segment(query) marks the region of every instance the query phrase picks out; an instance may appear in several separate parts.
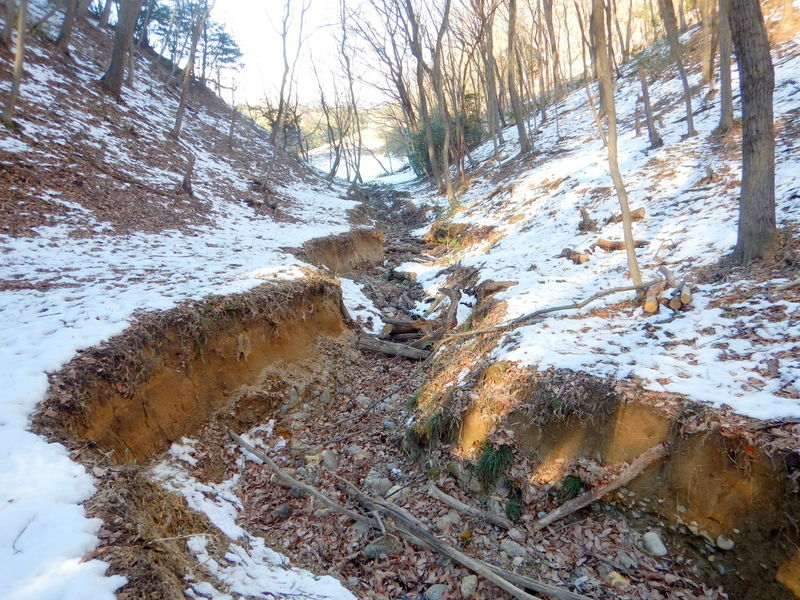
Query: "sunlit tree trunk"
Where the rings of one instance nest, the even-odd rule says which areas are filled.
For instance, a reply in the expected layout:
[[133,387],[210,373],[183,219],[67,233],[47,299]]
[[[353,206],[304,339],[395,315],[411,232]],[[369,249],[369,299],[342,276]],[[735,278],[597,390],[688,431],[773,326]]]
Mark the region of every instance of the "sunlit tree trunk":
[[213,6],[205,5],[196,7],[196,13],[193,25],[189,56],[184,71],[182,80],[181,95],[174,125],[169,135],[176,139],[179,137],[187,103],[194,68],[196,51],[201,31],[210,11]]
[[525,127],[525,123],[524,112],[515,80],[516,60],[516,28],[517,0],[509,0],[508,50],[508,82],[509,92],[520,143],[520,152],[528,155],[531,151],[531,145]]
[[593,8],[590,21],[595,47],[594,57],[596,62],[596,71],[602,97],[605,103],[608,134],[608,159],[611,175],[618,198],[622,214],[624,237],[631,280],[637,286],[641,285],[642,281],[637,259],[627,192],[618,166],[617,149],[617,126],[611,64],[607,42],[607,36],[605,18],[605,10],[603,0],[593,0],[592,4]]
[[458,203],[453,186],[450,168],[450,118],[444,88],[442,67],[443,41],[448,26],[451,4],[451,0],[445,0],[442,18],[438,31],[434,55],[433,76],[437,99],[443,123],[442,171],[447,198],[451,209],[455,209]]
[[12,80],[12,86],[2,116],[2,123],[9,128],[13,126],[13,117],[15,112],[23,71],[27,16],[28,0],[20,0],[20,5],[16,12],[17,32],[14,66]]
[[717,129],[717,133],[726,133],[730,128],[733,121],[733,111],[731,65],[732,45],[728,13],[728,8],[731,0],[719,0],[719,11],[718,22],[720,56],[719,60],[720,78],[720,119]]
[[740,77],[740,90],[742,101],[742,177],[739,210],[738,236],[733,260],[743,263],[768,256],[774,249],[776,242],[775,191],[775,146],[773,116],[774,69],[771,60],[768,36],[758,0],[732,0],[729,5],[729,21]]
[[679,34],[672,0],[658,0],[659,7],[663,23],[666,31],[666,35],[672,58],[675,63],[679,73],[684,92],[684,101],[686,108],[687,130],[687,136],[691,137],[697,133],[694,127],[692,103],[691,98],[691,92],[682,56],[682,49],[679,38]]
[[711,83],[713,88],[714,76],[714,62],[716,42],[717,18],[717,0],[702,0],[701,5],[703,39],[702,40],[702,73],[703,83]]
[[651,150],[663,146],[663,141],[656,129],[651,106],[647,81],[647,76],[643,68],[639,65],[638,74],[642,90],[642,96],[650,145]]

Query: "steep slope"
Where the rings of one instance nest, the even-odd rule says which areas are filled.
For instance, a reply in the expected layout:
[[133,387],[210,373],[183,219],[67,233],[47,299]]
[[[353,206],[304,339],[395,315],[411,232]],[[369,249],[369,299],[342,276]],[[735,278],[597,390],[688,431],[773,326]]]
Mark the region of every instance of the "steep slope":
[[[119,105],[97,86],[110,52],[110,31],[100,31],[92,20],[78,24],[70,59],[56,53],[53,42],[61,14],[57,12],[29,41],[15,131],[0,130],[0,385],[3,389],[0,418],[0,596],[6,598],[110,598],[124,579],[104,576],[106,565],[98,560],[81,560],[97,543],[98,519],[87,519],[80,504],[93,493],[92,477],[61,448],[28,431],[28,417],[47,389],[47,372],[55,371],[78,350],[125,330],[137,310],[167,308],[185,299],[242,291],[257,285],[302,276],[301,263],[285,250],[312,238],[350,230],[349,214],[356,204],[343,198],[340,188],[328,189],[309,169],[271,149],[265,132],[239,116],[229,145],[231,110],[204,88],[194,87],[180,142],[168,138],[178,103],[176,88],[164,84],[165,68],[154,63],[151,55],[139,53],[134,86],[126,86]],[[176,193],[191,155],[196,158],[192,183],[194,196]],[[0,96],[9,90],[12,55],[3,52],[0,56]],[[50,7],[42,0],[31,2],[30,23],[39,20]]]
[[[644,209],[645,217],[634,224],[634,238],[645,243],[637,255],[646,280],[660,279],[659,267],[667,267],[677,279],[687,278],[695,290],[691,306],[676,313],[662,306],[660,313],[648,316],[630,302],[630,291],[607,296],[579,310],[552,314],[524,327],[516,327],[501,342],[491,357],[545,370],[552,367],[587,372],[600,377],[635,381],[647,390],[676,394],[718,406],[728,405],[741,414],[763,419],[800,416],[800,291],[797,287],[797,235],[800,219],[800,167],[797,137],[800,120],[800,37],[776,37],[773,51],[776,72],[775,109],[777,144],[777,216],[784,246],[775,263],[732,272],[716,265],[735,245],[740,166],[740,128],[721,138],[713,133],[718,121],[718,96],[700,84],[699,64],[693,64],[690,80],[694,93],[698,136],[686,139],[679,80],[667,63],[664,47],[649,50],[643,58],[662,69],[649,88],[665,145],[650,151],[646,133],[637,134],[633,125],[639,88],[634,66],[624,67],[615,93],[621,124],[620,165],[634,209]],[[622,224],[612,218],[621,213],[608,172],[606,156],[583,90],[578,88],[559,105],[536,135],[534,155],[520,159],[515,127],[504,131],[506,143],[496,157],[489,142],[475,151],[472,158],[482,164],[470,174],[472,181],[450,223],[438,223],[430,233],[451,247],[443,262],[478,269],[478,283],[487,280],[513,281],[516,285],[494,296],[506,306],[502,324],[549,306],[567,305],[612,288],[629,285],[625,252],[605,252],[596,244],[600,240],[622,240]],[[406,267],[434,294],[449,274],[440,262]],[[683,37],[696,61],[698,42],[696,28]],[[593,231],[580,231],[582,208],[597,223]],[[584,255],[585,262],[575,265],[562,250],[572,250]]]

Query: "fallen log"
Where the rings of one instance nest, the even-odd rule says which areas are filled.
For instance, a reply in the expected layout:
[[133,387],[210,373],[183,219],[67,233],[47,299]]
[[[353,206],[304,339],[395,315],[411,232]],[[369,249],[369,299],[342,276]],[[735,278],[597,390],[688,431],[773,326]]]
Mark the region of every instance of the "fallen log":
[[370,351],[417,360],[423,360],[431,356],[429,351],[416,348],[403,344],[384,341],[362,335],[358,338],[357,345],[359,349]]
[[[641,207],[630,212],[631,220],[634,221],[639,221],[645,219],[645,208]],[[606,222],[606,224],[621,223],[623,220],[622,214],[610,217]]]
[[645,451],[628,466],[612,481],[587,492],[578,497],[566,502],[533,524],[533,529],[537,532],[550,524],[583,508],[613,491],[627,484],[635,478],[650,465],[668,454],[668,447],[664,444],[658,444]]
[[680,310],[683,306],[679,295],[673,297],[669,299],[668,305],[671,310],[676,311]]
[[[619,241],[600,239],[594,245],[607,252],[618,251],[627,249],[624,241]],[[635,247],[638,248],[646,246],[649,242],[640,240],[636,240],[634,243]]]
[[646,314],[653,314],[658,313],[660,305],[659,299],[661,294],[664,290],[664,283],[660,283],[647,288],[643,309]]
[[513,524],[510,520],[495,513],[479,509],[466,504],[440,490],[433,482],[428,486],[428,494],[432,497],[460,512],[467,515],[492,524],[509,531],[513,528]]
[[479,301],[483,301],[490,296],[506,290],[519,284],[515,281],[501,281],[487,280],[480,283],[475,289],[475,296]]
[[591,259],[587,253],[578,252],[574,250],[569,248],[565,248],[559,256],[571,260],[575,264],[583,264],[589,261]]

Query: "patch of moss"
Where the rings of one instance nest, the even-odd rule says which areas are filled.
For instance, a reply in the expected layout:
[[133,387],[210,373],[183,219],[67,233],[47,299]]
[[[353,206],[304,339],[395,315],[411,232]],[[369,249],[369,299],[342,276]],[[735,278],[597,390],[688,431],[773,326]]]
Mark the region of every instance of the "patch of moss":
[[556,493],[556,499],[559,505],[575,498],[583,492],[584,488],[583,483],[579,477],[570,475],[563,480]]

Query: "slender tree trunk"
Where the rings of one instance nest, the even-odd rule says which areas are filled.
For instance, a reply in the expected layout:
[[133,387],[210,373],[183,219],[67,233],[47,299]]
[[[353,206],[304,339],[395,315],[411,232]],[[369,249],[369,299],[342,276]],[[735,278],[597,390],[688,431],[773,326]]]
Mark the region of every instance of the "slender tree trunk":
[[666,32],[668,43],[673,60],[677,67],[684,91],[684,100],[686,108],[687,128],[687,136],[690,137],[697,134],[694,126],[692,105],[691,98],[691,92],[683,62],[682,52],[673,4],[672,0],[658,0],[659,7]]
[[775,144],[773,122],[773,104],[774,70],[770,55],[769,40],[758,0],[732,0],[729,5],[729,21],[740,77],[740,90],[742,101],[742,178],[739,208],[738,236],[733,260],[743,263],[768,256],[774,249],[776,242],[775,189]]
[[101,86],[120,100],[126,62],[127,54],[132,42],[135,27],[143,0],[120,0],[120,15],[116,26],[110,66],[100,81]]
[[439,165],[436,157],[432,126],[427,97],[425,91],[425,82],[424,75],[425,65],[418,21],[411,0],[405,0],[405,10],[411,29],[410,43],[412,53],[416,61],[416,66],[415,70],[419,97],[419,113],[423,124],[432,177],[437,186],[441,186],[441,175]]
[[648,133],[651,149],[655,149],[663,146],[663,141],[656,129],[655,123],[653,117],[646,74],[643,68],[639,65],[638,74],[640,80],[642,91],[642,95]]
[[12,35],[14,27],[14,23],[16,14],[16,0],[5,0],[6,9],[4,25],[2,31],[0,31],[0,46],[5,46],[7,47],[11,45]]
[[107,27],[109,22],[111,11],[114,1],[115,0],[105,0],[99,21],[99,27],[103,28]]
[[717,0],[702,0],[701,4],[702,26],[703,37],[702,42],[702,79],[705,84],[711,84],[713,90],[714,76],[714,61],[716,44],[717,14],[716,8]]
[[617,194],[621,209],[628,264],[631,279],[636,286],[641,285],[642,281],[637,259],[627,192],[618,166],[617,149],[617,127],[611,63],[607,43],[607,37],[605,17],[605,10],[603,0],[592,0],[591,28],[594,34],[596,70],[601,92],[605,102],[608,134],[608,159],[611,175]]
[[9,128],[13,127],[13,117],[15,112],[23,71],[23,67],[25,44],[28,0],[20,0],[20,4],[16,13],[17,29],[17,35],[12,83],[12,86],[2,116],[2,123]]
[[458,202],[454,191],[450,169],[450,120],[444,88],[442,67],[443,39],[448,27],[451,4],[451,0],[445,0],[442,19],[437,35],[436,45],[434,55],[433,76],[437,99],[443,123],[442,172],[445,186],[445,190],[451,210],[457,208]]
[[489,133],[493,140],[495,153],[499,150],[499,145],[503,143],[502,133],[499,116],[499,103],[495,70],[493,25],[495,11],[490,9],[490,13],[486,17],[486,25],[484,33],[485,39],[484,51],[485,55],[484,61],[485,65],[487,108],[487,119],[489,126]]
[[196,50],[200,34],[204,23],[211,9],[207,4],[202,7],[197,7],[198,12],[193,26],[189,58],[183,74],[181,95],[174,125],[169,135],[176,139],[179,137],[187,103],[194,67]]
[[719,43],[720,57],[719,61],[720,75],[720,119],[716,132],[723,134],[729,130],[733,122],[733,111],[731,65],[732,44],[728,12],[728,8],[731,0],[719,0]]
[[56,48],[65,55],[69,55],[69,46],[79,7],[79,0],[66,0],[65,14],[56,43]]
[[516,28],[517,0],[509,0],[508,51],[508,85],[511,102],[518,133],[521,154],[529,154],[531,151],[531,145],[525,127],[524,112],[515,80],[516,60]]
[[559,64],[559,53],[553,19],[553,0],[542,0],[543,10],[550,46],[552,57],[552,76],[554,99],[556,102],[562,98]]

